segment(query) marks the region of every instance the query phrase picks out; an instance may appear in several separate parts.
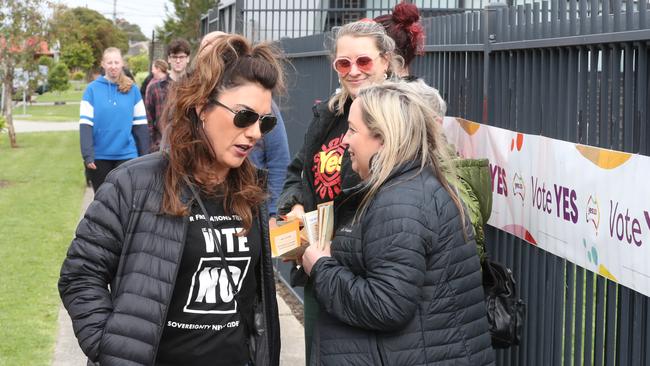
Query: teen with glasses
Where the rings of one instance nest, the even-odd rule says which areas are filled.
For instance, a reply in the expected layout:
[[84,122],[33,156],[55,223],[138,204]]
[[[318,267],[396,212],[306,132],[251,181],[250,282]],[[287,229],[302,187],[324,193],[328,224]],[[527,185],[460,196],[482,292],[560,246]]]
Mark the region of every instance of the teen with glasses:
[[239,35],[224,35],[193,61],[192,72],[180,80],[170,94],[168,148],[124,164],[110,174],[80,223],[61,270],[59,289],[62,300],[71,317],[81,347],[90,360],[103,366],[133,364],[166,366],[175,365],[254,365],[278,365],[280,345],[279,322],[268,234],[268,215],[265,203],[264,176],[246,159],[255,143],[275,126],[276,118],[272,113],[272,92],[284,86],[280,54],[268,44],[254,45]]
[[[351,170],[349,157],[343,144],[343,138],[348,128],[348,116],[350,104],[362,87],[381,83],[393,72],[397,63],[394,57],[394,42],[385,32],[382,26],[372,21],[357,21],[340,27],[336,32],[331,51],[334,69],[337,73],[341,84],[341,89],[328,100],[315,107],[313,120],[307,130],[302,148],[289,166],[283,191],[278,202],[278,212],[290,218],[301,218],[303,213],[314,210],[319,203],[332,201],[346,188],[356,185],[359,181],[358,175]],[[307,360],[309,360],[313,329],[318,313],[318,306],[313,296],[311,283],[306,283],[304,299],[305,343]]]
[[169,72],[166,77],[151,83],[148,85],[145,96],[145,104],[149,128],[151,144],[150,151],[153,152],[159,151],[165,122],[163,115],[165,105],[170,88],[185,75],[190,59],[190,43],[183,39],[173,39],[167,47],[167,61],[169,64]]

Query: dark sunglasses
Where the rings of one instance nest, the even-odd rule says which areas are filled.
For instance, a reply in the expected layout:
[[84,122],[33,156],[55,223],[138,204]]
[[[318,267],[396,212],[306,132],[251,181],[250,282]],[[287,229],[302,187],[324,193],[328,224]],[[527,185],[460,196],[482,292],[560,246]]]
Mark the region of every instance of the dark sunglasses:
[[243,109],[236,111],[220,102],[217,100],[212,100],[215,104],[224,108],[234,114],[234,123],[236,127],[241,128],[247,128],[251,126],[259,120],[260,122],[260,130],[263,136],[264,135],[271,131],[275,127],[277,123],[277,118],[274,116],[269,114],[267,115],[261,115],[253,111],[247,109]]
[[358,69],[362,72],[367,73],[371,70],[373,66],[373,62],[379,55],[375,58],[371,58],[370,56],[363,55],[359,56],[353,60],[349,58],[345,57],[340,57],[334,60],[333,64],[333,68],[340,74],[344,76],[350,73],[353,64],[356,64]]

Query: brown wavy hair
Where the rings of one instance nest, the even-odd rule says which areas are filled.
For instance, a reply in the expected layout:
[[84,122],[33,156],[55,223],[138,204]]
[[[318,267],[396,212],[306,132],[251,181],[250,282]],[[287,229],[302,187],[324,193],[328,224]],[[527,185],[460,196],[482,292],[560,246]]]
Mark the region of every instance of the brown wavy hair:
[[208,111],[216,106],[210,100],[216,100],[222,91],[249,83],[256,83],[268,90],[275,91],[284,90],[283,58],[278,50],[269,43],[262,43],[253,46],[246,38],[238,35],[226,35],[213,42],[195,57],[187,72],[170,91],[167,108],[168,118],[167,135],[169,163],[165,171],[162,210],[165,214],[183,216],[189,214],[189,207],[181,202],[180,195],[185,188],[185,177],[193,182],[206,194],[224,194],[224,210],[231,214],[236,214],[242,218],[244,228],[247,232],[251,226],[256,207],[261,204],[266,196],[261,186],[256,168],[246,159],[239,168],[231,169],[222,183],[217,175],[215,153],[198,117],[196,107]]

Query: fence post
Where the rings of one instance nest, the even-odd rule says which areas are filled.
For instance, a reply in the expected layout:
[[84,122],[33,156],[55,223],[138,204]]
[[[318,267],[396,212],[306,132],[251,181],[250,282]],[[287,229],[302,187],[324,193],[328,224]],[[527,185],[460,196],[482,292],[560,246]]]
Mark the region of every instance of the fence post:
[[489,95],[493,95],[494,83],[490,82],[490,69],[491,65],[490,62],[491,44],[497,41],[497,30],[498,26],[497,19],[497,14],[499,10],[507,8],[507,4],[503,2],[496,2],[487,4],[482,12],[483,16],[483,24],[482,29],[484,30],[483,35],[484,52],[483,89],[483,100],[482,123],[487,124],[488,122]]
[[235,7],[235,33],[237,34],[244,35],[244,16],[245,0],[236,0]]
[[150,47],[149,58],[149,72],[150,74],[153,66],[154,59],[155,39],[156,34],[155,30],[152,30]]

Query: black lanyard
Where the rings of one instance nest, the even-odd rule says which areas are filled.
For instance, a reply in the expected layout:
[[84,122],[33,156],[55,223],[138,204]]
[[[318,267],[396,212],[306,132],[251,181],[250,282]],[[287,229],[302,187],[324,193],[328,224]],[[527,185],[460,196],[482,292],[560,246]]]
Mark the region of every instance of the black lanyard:
[[210,217],[195,187],[189,180],[187,177],[184,177],[185,181],[192,192],[193,196],[197,201],[204,215],[206,221],[212,233],[211,236],[215,246],[220,255],[222,264],[225,270],[229,282],[232,290],[233,296],[236,299],[238,293],[238,289],[236,287],[230,271],[222,249],[219,243],[216,239],[217,232],[214,228],[210,220]]

